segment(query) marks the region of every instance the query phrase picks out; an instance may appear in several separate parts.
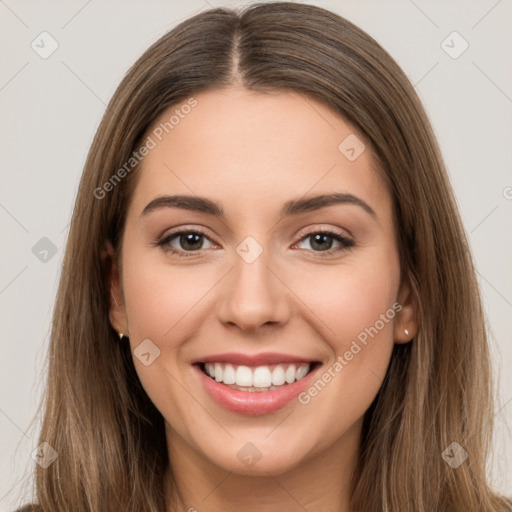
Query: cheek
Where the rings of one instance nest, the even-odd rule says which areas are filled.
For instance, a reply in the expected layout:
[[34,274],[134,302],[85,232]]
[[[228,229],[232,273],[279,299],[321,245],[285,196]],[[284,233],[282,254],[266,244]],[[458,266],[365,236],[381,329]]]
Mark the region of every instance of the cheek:
[[[349,348],[350,342],[376,324],[381,339],[392,337],[393,322],[396,312],[392,307],[397,298],[399,283],[399,263],[393,252],[377,251],[364,258],[349,257],[340,265],[310,265],[307,271],[297,271],[289,276],[295,292],[317,317],[316,324],[332,348],[338,353],[343,352]],[[381,315],[385,317],[383,321]]]
[[393,325],[401,306],[396,302],[399,283],[399,262],[392,250],[374,252],[373,257],[348,260],[341,266],[323,267],[316,275],[311,273],[306,281],[297,280],[297,293],[312,310],[316,319],[315,324],[322,333],[331,353],[330,360],[311,387],[299,398],[306,410],[320,421],[336,425],[325,439],[318,439],[319,443],[328,445],[339,433],[348,429],[353,422],[362,417],[379,391],[388,366],[393,346]]
[[[186,412],[190,405],[190,396],[178,382],[183,383],[187,377],[184,371],[182,347],[201,325],[196,320],[198,312],[208,301],[207,293],[215,283],[215,277],[197,267],[193,269],[184,266],[178,267],[163,263],[159,255],[157,264],[155,254],[134,250],[130,253],[126,252],[123,276],[124,289],[129,325],[131,349],[137,374],[143,387],[153,403],[166,419],[172,418],[174,428],[186,432]],[[148,350],[153,358],[153,349],[158,356],[147,366],[137,357],[138,347],[150,339],[152,344]]]
[[153,338],[163,343],[163,340],[172,340],[182,329],[183,320],[193,313],[194,308],[215,282],[215,276],[200,266],[190,267],[166,264],[159,255],[156,259],[155,254],[147,254],[134,252],[126,257],[124,276],[124,290],[127,303],[127,313],[130,324],[130,332],[141,337]]

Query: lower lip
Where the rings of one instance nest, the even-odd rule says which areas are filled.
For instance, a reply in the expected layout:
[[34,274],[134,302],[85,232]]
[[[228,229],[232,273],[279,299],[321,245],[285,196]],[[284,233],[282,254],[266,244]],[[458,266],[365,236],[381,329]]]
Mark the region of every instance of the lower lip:
[[240,391],[232,388],[211,378],[204,373],[199,365],[194,365],[205,388],[209,394],[219,405],[232,412],[248,415],[261,415],[274,412],[284,407],[292,401],[303,391],[309,386],[311,381],[319,368],[315,368],[303,378],[291,384],[284,385],[280,388],[269,391],[256,391],[252,392]]

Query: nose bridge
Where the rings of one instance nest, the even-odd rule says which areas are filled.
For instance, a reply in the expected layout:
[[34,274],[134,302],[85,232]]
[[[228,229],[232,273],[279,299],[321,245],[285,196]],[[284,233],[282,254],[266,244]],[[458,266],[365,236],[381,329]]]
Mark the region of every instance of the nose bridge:
[[233,261],[233,269],[228,278],[218,311],[220,320],[225,323],[235,324],[246,331],[268,323],[279,323],[285,321],[288,309],[287,305],[286,288],[270,269],[273,259],[271,252],[252,237],[247,237],[237,246]]

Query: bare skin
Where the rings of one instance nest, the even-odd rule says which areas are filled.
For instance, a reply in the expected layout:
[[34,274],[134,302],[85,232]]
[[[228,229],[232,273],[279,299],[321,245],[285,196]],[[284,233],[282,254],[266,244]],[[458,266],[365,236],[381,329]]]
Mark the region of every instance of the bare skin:
[[[135,356],[134,361],[141,383],[166,421],[167,448],[179,496],[169,502],[168,510],[223,512],[293,512],[297,511],[349,512],[349,482],[358,454],[363,416],[380,389],[394,343],[408,343],[417,330],[414,305],[408,284],[400,285],[400,267],[394,232],[390,195],[372,163],[368,149],[352,162],[337,147],[348,135],[356,133],[351,126],[325,106],[309,98],[290,93],[259,94],[237,87],[195,95],[198,103],[147,155],[129,208],[123,240],[122,272],[113,265],[110,284],[115,299],[110,312],[112,327],[128,335],[132,351],[147,338],[160,350],[160,355],[147,367]],[[295,399],[280,410],[256,416],[232,412],[219,405],[208,394],[190,363],[199,357],[226,352],[256,353],[277,352],[299,356],[322,363],[319,376],[330,370],[334,378],[306,404]],[[352,194],[372,208],[374,216],[358,204],[336,204],[282,218],[278,213],[288,200],[333,193]],[[164,206],[142,216],[145,206],[157,196],[177,194],[206,197],[222,206],[226,217]],[[339,371],[332,370],[365,329],[378,325],[379,329]],[[235,249],[250,235],[263,250],[255,260],[248,264]],[[262,458],[249,467],[236,455],[248,442],[257,447]],[[354,243],[350,247],[330,236],[316,242],[313,235],[330,230]],[[187,229],[202,230],[192,250],[187,243]],[[162,246],[155,245],[177,227],[184,230]],[[173,108],[162,115],[155,125],[170,118]],[[184,255],[170,254],[170,248]],[[387,321],[379,321],[388,312]]]

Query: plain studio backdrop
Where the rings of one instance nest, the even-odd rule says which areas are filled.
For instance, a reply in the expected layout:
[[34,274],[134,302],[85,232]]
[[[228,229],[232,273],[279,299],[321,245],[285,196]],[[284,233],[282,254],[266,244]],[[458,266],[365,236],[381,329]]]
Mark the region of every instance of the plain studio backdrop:
[[[0,0],[0,48],[2,63],[0,77],[1,130],[0,135],[1,174],[0,205],[1,247],[0,287],[1,335],[0,372],[0,511],[11,511],[30,494],[22,479],[33,466],[32,453],[36,448],[39,423],[27,430],[41,395],[52,310],[75,195],[89,146],[108,102],[126,71],[149,45],[188,16],[213,7],[243,5],[247,2],[219,2],[212,0],[135,2],[90,0],[55,2]],[[511,0],[492,0],[436,2],[423,0],[376,1],[309,1],[343,15],[374,37],[399,62],[421,97],[440,143],[474,255],[488,320],[494,368],[499,381],[493,456],[489,466],[493,485],[504,494],[512,495],[512,374],[512,263],[512,172],[512,33],[509,28],[512,11]]]

